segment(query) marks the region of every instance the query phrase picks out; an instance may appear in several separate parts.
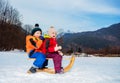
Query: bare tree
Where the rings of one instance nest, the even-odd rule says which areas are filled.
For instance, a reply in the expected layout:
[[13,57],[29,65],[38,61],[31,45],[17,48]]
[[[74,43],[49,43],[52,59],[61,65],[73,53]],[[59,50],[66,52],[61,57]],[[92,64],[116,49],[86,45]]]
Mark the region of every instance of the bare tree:
[[30,33],[31,33],[31,31],[33,27],[32,25],[27,24],[23,26],[23,30],[24,28],[26,32],[26,35]]
[[15,48],[19,49],[23,49],[25,45],[25,29],[24,31],[21,27],[21,20],[20,22],[21,17],[18,11],[9,4],[8,0],[0,0],[0,50],[6,50],[17,49]]
[[8,1],[4,2],[6,1],[0,0],[0,17],[1,23],[7,23],[17,25],[21,25],[22,24],[20,20],[22,16],[20,15],[18,11],[11,6],[10,5]]

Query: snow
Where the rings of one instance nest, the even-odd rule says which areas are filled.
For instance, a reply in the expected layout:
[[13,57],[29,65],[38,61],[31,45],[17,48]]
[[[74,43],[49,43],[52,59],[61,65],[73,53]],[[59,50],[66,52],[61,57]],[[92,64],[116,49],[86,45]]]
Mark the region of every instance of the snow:
[[[68,72],[64,74],[49,74],[44,72],[40,72],[35,74],[28,74],[26,73],[29,68],[31,67],[33,60],[28,60],[28,57],[26,53],[25,52],[16,50],[17,51],[14,51],[0,52],[0,83],[36,83],[72,83],[120,83],[120,58],[118,57],[114,58],[116,57],[76,57],[75,63],[72,69]],[[63,66],[66,66],[69,62],[69,60],[65,59],[63,61]],[[49,62],[49,67],[53,67],[53,63],[51,59]],[[70,58],[66,56],[65,56],[64,58]]]

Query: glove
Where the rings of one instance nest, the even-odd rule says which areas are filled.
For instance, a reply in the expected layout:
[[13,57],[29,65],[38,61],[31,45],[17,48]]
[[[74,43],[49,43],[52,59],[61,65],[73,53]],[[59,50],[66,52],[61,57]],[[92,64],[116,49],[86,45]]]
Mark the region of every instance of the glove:
[[44,41],[46,39],[42,36],[40,36],[40,39]]

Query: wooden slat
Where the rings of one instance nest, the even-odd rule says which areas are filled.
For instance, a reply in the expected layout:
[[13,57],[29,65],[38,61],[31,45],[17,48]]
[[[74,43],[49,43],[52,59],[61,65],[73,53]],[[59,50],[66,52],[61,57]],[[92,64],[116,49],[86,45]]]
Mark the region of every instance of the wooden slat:
[[[70,57],[68,58],[63,58],[63,60],[70,60],[72,58]],[[35,60],[35,58],[28,58],[28,60]],[[52,58],[51,58],[47,58],[45,59],[52,60]]]

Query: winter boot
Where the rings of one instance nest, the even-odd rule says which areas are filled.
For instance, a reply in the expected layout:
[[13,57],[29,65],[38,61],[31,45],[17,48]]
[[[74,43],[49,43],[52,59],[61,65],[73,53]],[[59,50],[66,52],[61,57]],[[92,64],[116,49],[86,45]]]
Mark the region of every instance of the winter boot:
[[36,73],[36,70],[37,68],[32,67],[28,70],[32,73]]
[[60,70],[56,70],[55,73],[58,74],[63,74],[64,72],[64,70],[62,66]]
[[65,73],[64,72],[64,70],[62,66],[61,68],[61,72]]

